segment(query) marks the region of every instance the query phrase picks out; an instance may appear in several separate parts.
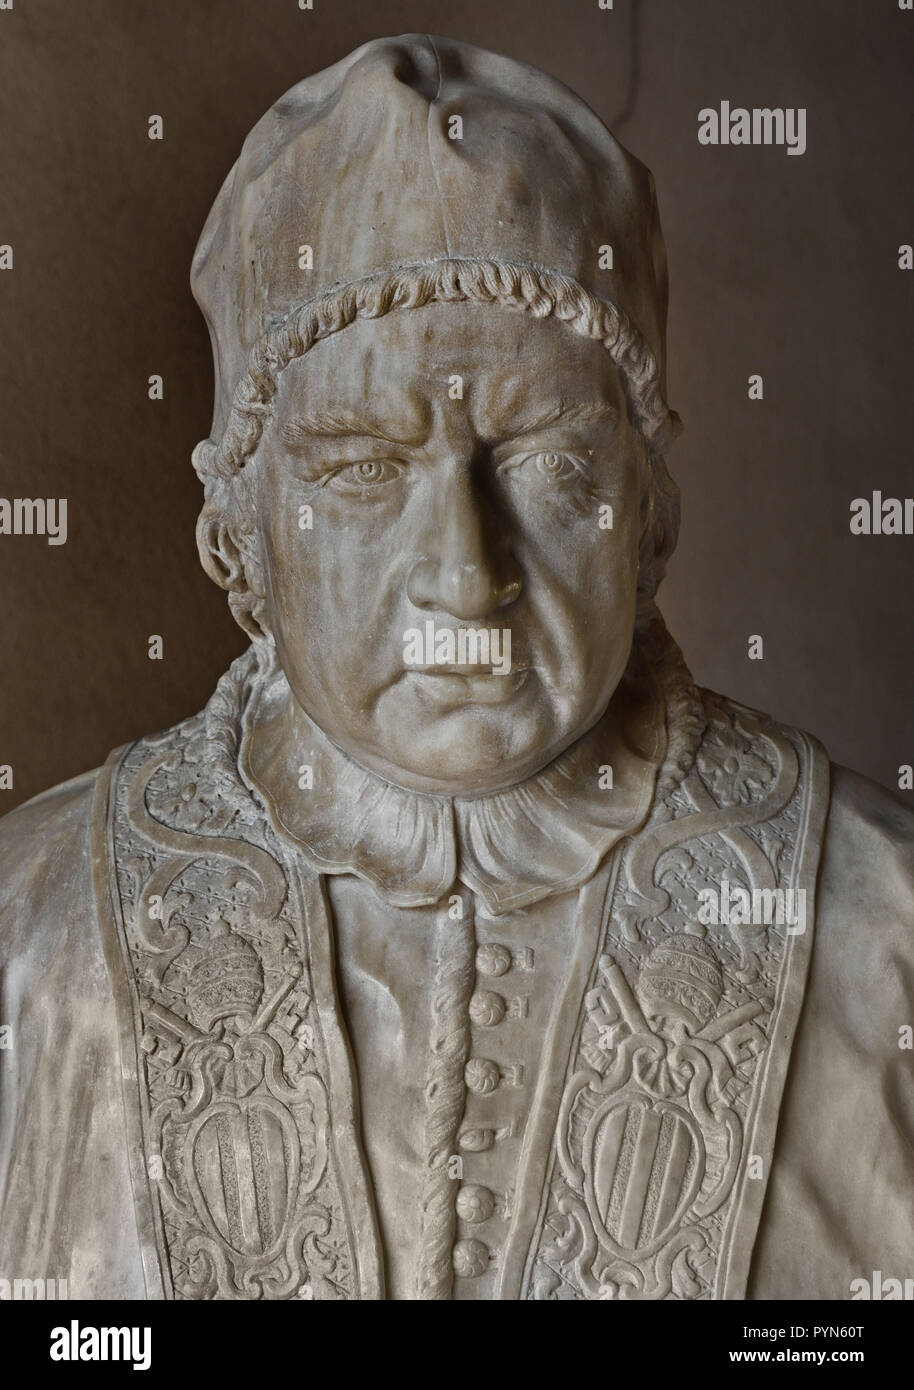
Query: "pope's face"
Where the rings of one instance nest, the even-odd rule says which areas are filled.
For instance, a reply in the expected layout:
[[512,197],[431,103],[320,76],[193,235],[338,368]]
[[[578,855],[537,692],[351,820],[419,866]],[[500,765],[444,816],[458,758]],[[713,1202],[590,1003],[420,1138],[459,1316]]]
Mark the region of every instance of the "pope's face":
[[625,668],[633,634],[640,525],[640,447],[627,418],[621,385],[607,350],[554,319],[537,320],[502,308],[459,303],[399,311],[340,330],[285,369],[260,447],[257,487],[267,585],[267,615],[294,698],[335,743],[358,761],[399,785],[432,792],[479,795],[518,782],[544,766],[600,719]]

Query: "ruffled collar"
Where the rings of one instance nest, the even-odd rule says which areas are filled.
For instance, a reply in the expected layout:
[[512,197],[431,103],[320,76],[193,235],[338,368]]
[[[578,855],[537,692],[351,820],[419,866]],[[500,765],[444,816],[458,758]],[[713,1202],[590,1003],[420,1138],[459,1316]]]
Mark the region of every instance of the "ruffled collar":
[[[487,796],[468,798],[429,795],[396,786],[358,764],[334,745],[294,702],[284,675],[275,672],[256,681],[243,713],[239,768],[247,784],[264,805],[276,832],[293,843],[321,874],[354,874],[371,885],[383,900],[399,908],[433,905],[460,882],[478,895],[490,915],[501,915],[581,885],[592,876],[607,853],[624,837],[640,829],[650,813],[658,772],[667,747],[665,704],[656,679],[624,680],[601,721],[550,765],[521,784]],[[306,764],[313,769],[312,789],[288,791],[288,767]],[[612,768],[612,790],[601,786],[601,770]]]

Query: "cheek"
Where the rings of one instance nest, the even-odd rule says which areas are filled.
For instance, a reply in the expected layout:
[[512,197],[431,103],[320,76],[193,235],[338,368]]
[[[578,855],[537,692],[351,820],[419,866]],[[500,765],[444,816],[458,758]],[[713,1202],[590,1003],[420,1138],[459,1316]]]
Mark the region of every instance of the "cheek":
[[314,555],[311,542],[312,532],[299,526],[297,509],[292,498],[285,498],[271,506],[263,531],[263,554],[271,595],[276,606],[281,612],[300,598],[303,591],[311,586]]
[[540,516],[524,527],[524,564],[531,579],[531,598],[538,592],[544,597],[554,591],[576,610],[591,614],[607,603],[624,604],[629,594],[634,594],[637,584],[640,520],[637,498],[612,503],[612,516],[596,503],[561,516]]
[[604,591],[618,599],[635,592],[637,586],[640,540],[642,526],[641,507],[641,494],[636,480],[632,478],[628,485],[612,498],[611,504],[598,508],[595,527],[589,539],[586,555],[582,557],[582,563],[592,566],[595,579]]
[[[305,595],[315,620],[330,623],[341,633],[355,628],[364,647],[366,633],[382,633],[404,597],[409,569],[414,562],[420,537],[435,500],[426,487],[389,487],[362,498],[338,494],[330,486],[314,487],[287,478],[277,481],[264,503],[268,518],[266,547],[274,602],[279,607]],[[303,506],[306,528],[300,529],[299,522]]]
[[281,646],[295,650],[319,619],[319,555],[312,518],[302,508],[305,500],[299,487],[281,473],[265,469],[258,497],[258,510],[262,520],[261,543],[269,609],[274,635]]
[[[392,605],[391,584],[382,560],[390,551],[390,543],[371,539],[353,517],[352,508],[330,494],[289,481],[265,485],[263,549],[271,624],[284,665],[313,700],[329,687],[337,691],[336,703],[360,705],[377,684],[389,680],[389,668],[402,653],[402,645],[391,639],[379,649],[384,634],[394,633],[389,610]],[[301,514],[303,504],[312,510]],[[349,700],[339,694],[345,689]]]

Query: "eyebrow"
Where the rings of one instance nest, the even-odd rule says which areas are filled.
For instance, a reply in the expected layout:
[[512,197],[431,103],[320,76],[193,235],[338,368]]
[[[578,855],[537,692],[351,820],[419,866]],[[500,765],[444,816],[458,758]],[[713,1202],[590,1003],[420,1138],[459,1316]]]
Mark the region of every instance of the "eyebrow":
[[515,438],[538,432],[558,423],[563,425],[569,424],[595,422],[605,419],[617,419],[619,415],[618,409],[607,401],[586,402],[568,405],[560,401],[533,414],[510,421],[510,428],[498,432],[501,438]]
[[315,410],[302,412],[280,426],[279,433],[286,443],[294,446],[309,438],[321,437],[328,438],[363,437],[374,438],[397,445],[417,446],[423,443],[427,437],[427,427],[420,423],[412,431],[406,426],[401,428],[389,422],[382,422],[356,410],[339,410],[333,411]]
[[[294,448],[309,439],[324,438],[373,438],[399,447],[420,447],[428,437],[428,426],[418,425],[412,432],[388,422],[382,422],[355,409],[321,410],[302,411],[279,427],[279,433],[286,444]],[[563,426],[618,419],[619,410],[607,401],[582,402],[569,405],[559,400],[533,414],[511,421],[508,427],[493,433],[493,439],[508,441],[528,437],[558,424]],[[326,467],[314,466],[313,471],[315,481],[327,471]]]

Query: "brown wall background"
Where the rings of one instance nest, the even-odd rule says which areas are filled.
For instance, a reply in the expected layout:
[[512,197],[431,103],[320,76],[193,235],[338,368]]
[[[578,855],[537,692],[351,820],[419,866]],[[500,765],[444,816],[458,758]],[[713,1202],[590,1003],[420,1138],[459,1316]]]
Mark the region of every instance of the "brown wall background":
[[[670,461],[683,493],[683,536],[661,599],[698,680],[819,734],[834,758],[894,786],[899,762],[914,762],[912,617],[914,610],[914,537],[851,537],[848,503],[878,487],[887,497],[912,495],[912,274],[897,269],[897,245],[914,240],[911,152],[914,17],[889,0],[616,0],[612,12],[584,0],[375,0],[354,4],[318,0],[310,13],[291,0],[20,0],[0,15],[0,242],[14,245],[15,270],[0,273],[0,496],[69,498],[69,541],[57,548],[36,537],[0,537],[0,762],[14,765],[15,789],[0,792],[0,810],[103,760],[112,746],[193,713],[244,641],[196,560],[192,530],[201,497],[189,453],[209,428],[212,381],[207,334],[187,288],[190,259],[200,227],[249,127],[286,88],[373,36],[415,30],[454,35],[542,66],[579,91],[655,174],[671,264],[670,398],[687,425]],[[736,106],[807,107],[808,152],[796,158],[777,148],[701,148],[696,112],[725,98]],[[764,374],[765,402],[748,402],[746,383],[751,372]],[[747,660],[747,636],[765,636],[765,661]],[[165,637],[165,661],[147,660],[149,634]],[[147,117],[165,117],[165,141],[147,140]],[[148,401],[147,378],[165,377],[165,401]]]

